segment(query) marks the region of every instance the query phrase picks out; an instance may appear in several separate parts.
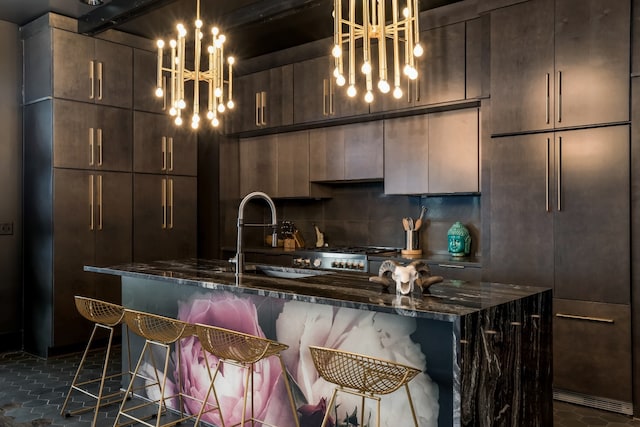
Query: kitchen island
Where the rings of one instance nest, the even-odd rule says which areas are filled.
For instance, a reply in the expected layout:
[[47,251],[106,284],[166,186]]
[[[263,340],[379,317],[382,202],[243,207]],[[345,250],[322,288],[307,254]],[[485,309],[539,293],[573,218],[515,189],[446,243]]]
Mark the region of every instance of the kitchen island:
[[[84,267],[88,271],[122,276],[122,302],[125,307],[262,335],[290,345],[283,355],[293,383],[302,427],[320,425],[314,420],[332,389],[317,377],[307,348],[311,344],[359,352],[415,366],[424,370],[410,384],[421,427],[468,426],[552,426],[551,353],[551,289],[481,282],[445,281],[431,286],[427,294],[401,297],[368,280],[369,274],[336,272],[299,278],[273,278],[257,272],[244,274],[237,284],[232,264],[223,261],[192,259],[105,267]],[[256,409],[277,423],[286,411],[281,411],[280,387],[265,368],[259,389],[264,395]],[[404,395],[398,393],[383,399],[381,426],[409,425],[411,417]],[[199,358],[199,344],[192,337],[181,344],[184,360],[194,365],[189,367],[191,387],[206,383]],[[359,402],[345,399],[332,416],[338,426],[346,425]],[[235,398],[233,385],[226,382],[221,393],[231,400]],[[370,424],[371,420],[356,420],[359,425]],[[139,343],[134,343],[131,350],[139,351]]]

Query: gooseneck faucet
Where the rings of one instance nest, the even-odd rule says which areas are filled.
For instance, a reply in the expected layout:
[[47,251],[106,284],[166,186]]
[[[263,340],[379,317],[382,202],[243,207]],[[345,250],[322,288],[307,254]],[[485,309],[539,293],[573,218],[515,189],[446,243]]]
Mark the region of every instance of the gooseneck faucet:
[[[269,226],[273,227],[272,240],[272,246],[277,248],[277,227],[276,208],[272,199],[265,192],[252,192],[245,196],[240,203],[238,212],[237,225],[237,250],[235,259],[236,265],[236,276],[237,278],[243,274],[244,270],[244,256],[242,246],[242,231],[244,226],[251,226],[264,227]],[[251,200],[257,198],[262,198],[267,202],[271,210],[271,224],[244,224],[244,209],[246,204]]]

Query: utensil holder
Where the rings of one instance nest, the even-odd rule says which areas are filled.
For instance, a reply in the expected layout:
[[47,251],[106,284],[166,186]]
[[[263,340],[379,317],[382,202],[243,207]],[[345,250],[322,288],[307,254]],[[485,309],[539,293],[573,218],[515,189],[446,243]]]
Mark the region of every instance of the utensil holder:
[[419,235],[417,230],[405,230],[405,248],[400,252],[404,255],[419,255],[423,252],[420,248]]

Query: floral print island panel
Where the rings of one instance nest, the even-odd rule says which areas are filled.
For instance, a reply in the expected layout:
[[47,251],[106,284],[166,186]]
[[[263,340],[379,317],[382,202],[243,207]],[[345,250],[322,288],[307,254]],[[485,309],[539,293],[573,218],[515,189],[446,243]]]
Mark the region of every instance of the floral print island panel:
[[[412,341],[411,336],[416,329],[416,320],[410,317],[295,301],[273,301],[269,298],[249,295],[238,295],[226,292],[194,293],[186,299],[178,301],[178,319],[189,322],[208,324],[276,340],[289,345],[283,356],[291,383],[301,427],[319,427],[326,410],[330,411],[329,427],[372,427],[376,425],[376,406],[374,401],[366,398],[364,419],[360,420],[361,398],[340,392],[333,408],[326,408],[335,386],[319,377],[312,360],[308,347],[312,345],[346,350],[413,366],[424,371],[409,383],[420,427],[436,427],[438,423],[438,387],[426,373],[426,360],[420,345]],[[254,415],[270,424],[286,427],[294,425],[278,359],[272,357],[257,363],[254,376]],[[218,361],[210,354],[204,357],[197,337],[190,337],[180,342],[182,362],[182,386],[184,392],[201,399],[206,395],[209,383],[206,362],[214,369]],[[216,379],[215,385],[227,426],[239,423],[242,415],[242,397],[244,390],[244,370],[230,364],[225,364]],[[380,427],[393,427],[414,425],[405,391],[401,389],[382,397]],[[202,420],[220,426],[219,413],[215,411],[204,415]],[[177,373],[174,366],[170,376],[174,380],[168,385],[167,394],[177,390]],[[200,410],[199,403],[186,399],[186,410],[196,414]]]

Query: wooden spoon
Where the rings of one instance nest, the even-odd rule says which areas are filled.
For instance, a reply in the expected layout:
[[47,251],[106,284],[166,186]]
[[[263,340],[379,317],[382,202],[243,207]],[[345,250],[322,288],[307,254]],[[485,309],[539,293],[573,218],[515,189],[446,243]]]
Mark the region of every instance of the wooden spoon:
[[422,224],[422,220],[423,219],[419,218],[415,221],[414,230],[419,230]]

